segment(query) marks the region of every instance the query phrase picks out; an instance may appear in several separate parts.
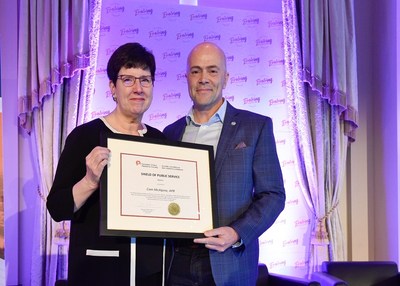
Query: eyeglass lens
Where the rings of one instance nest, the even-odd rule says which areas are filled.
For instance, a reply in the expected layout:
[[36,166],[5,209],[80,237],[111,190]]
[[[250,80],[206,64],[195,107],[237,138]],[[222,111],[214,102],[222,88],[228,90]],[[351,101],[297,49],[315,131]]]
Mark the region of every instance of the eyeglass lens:
[[135,84],[136,80],[139,80],[140,85],[143,87],[148,87],[152,84],[152,80],[150,76],[137,77],[129,75],[122,75],[118,76],[118,79],[122,79],[121,80],[124,85],[124,86],[129,87],[133,86]]

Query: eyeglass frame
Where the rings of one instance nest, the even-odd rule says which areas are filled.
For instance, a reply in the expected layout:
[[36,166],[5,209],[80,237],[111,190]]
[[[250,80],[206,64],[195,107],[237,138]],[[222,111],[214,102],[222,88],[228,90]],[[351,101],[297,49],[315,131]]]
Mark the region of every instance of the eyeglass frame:
[[[117,78],[121,80],[123,85],[126,87],[131,87],[135,85],[137,79],[138,81],[139,79],[140,86],[144,88],[147,88],[154,84],[154,80],[152,76],[151,75],[147,76],[144,76],[136,77],[132,75],[118,75]],[[133,83],[130,85],[126,85],[125,81],[122,79],[125,77],[129,77],[127,78],[133,79]],[[146,83],[144,86],[143,83],[141,80],[149,80],[149,84],[147,87]]]

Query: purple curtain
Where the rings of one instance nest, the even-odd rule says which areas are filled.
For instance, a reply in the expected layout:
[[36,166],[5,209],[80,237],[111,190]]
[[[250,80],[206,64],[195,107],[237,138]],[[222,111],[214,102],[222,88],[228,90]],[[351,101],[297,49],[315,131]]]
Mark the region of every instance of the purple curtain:
[[81,70],[87,70],[90,66],[91,49],[90,44],[90,33],[93,29],[90,22],[94,16],[90,9],[99,1],[89,0],[72,0],[66,1],[56,0],[52,1],[40,0],[21,0],[20,9],[19,47],[18,56],[19,60],[18,67],[18,102],[20,125],[29,132],[32,125],[32,111],[36,108],[40,108],[47,96],[53,95],[63,82],[64,78],[70,78]]
[[287,96],[293,148],[299,182],[307,204],[314,217],[308,249],[309,274],[318,270],[323,260],[344,260],[345,256],[343,234],[337,207],[340,201],[340,195],[343,190],[345,174],[348,143],[355,140],[355,130],[357,126],[357,86],[356,53],[354,30],[353,0],[335,1],[283,0],[284,42]]
[[34,234],[32,239],[33,247],[31,270],[31,285],[54,285],[56,280],[66,278],[69,231],[69,222],[56,223],[52,220],[46,209],[46,198],[51,187],[58,160],[66,135],[76,126],[86,121],[91,97],[93,93],[97,55],[101,7],[101,0],[21,0],[20,5],[19,33],[18,94],[20,126],[29,133],[32,145],[31,151],[35,166],[38,182]]
[[355,140],[355,131],[358,125],[358,99],[356,55],[356,46],[354,20],[354,5],[353,0],[345,0],[341,1],[329,0],[314,1],[310,0],[301,0],[298,9],[301,16],[300,22],[301,40],[301,46],[302,50],[301,54],[302,62],[303,80],[309,84],[313,90],[317,91],[321,97],[327,100],[330,105],[337,106],[339,114],[345,125],[345,133],[351,142]]

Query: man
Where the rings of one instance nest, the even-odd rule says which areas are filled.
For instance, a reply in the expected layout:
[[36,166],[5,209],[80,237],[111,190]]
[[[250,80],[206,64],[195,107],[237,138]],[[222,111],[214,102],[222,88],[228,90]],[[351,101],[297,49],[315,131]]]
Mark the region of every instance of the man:
[[194,105],[187,116],[178,120],[165,128],[164,133],[168,139],[210,145],[214,146],[216,187],[219,221],[220,227],[204,232],[205,238],[197,238],[193,240],[175,239],[170,242],[173,248],[171,255],[171,264],[167,273],[167,285],[205,285],[254,286],[256,282],[259,256],[258,237],[272,225],[284,207],[285,194],[280,165],[277,155],[271,119],[248,111],[238,110],[225,100],[222,94],[229,77],[226,67],[226,58],[224,53],[216,44],[206,42],[196,45],[188,56],[187,69],[188,91]]

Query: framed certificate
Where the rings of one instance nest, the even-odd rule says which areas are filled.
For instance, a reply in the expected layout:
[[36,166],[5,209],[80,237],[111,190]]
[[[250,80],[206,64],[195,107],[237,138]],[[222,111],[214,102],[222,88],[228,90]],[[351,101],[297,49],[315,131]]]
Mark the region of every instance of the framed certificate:
[[102,136],[102,145],[111,150],[111,155],[109,163],[105,168],[102,175],[100,186],[101,213],[100,230],[100,235],[188,238],[203,237],[203,232],[217,227],[217,216],[216,195],[214,191],[213,146],[154,139],[137,136],[108,133]]

